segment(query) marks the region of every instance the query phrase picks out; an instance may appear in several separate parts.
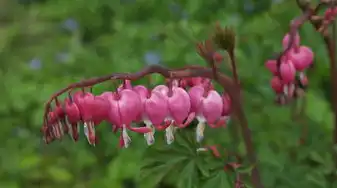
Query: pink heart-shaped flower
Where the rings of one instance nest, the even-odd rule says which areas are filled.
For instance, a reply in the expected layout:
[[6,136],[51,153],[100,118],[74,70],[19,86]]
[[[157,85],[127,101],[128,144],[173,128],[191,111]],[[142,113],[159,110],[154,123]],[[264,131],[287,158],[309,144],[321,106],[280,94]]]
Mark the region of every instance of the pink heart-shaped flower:
[[297,50],[291,50],[289,53],[289,57],[292,62],[293,62],[294,66],[297,71],[303,71],[308,68],[309,68],[312,63],[313,63],[314,55],[313,51],[308,47],[304,46],[300,46]]
[[287,60],[289,61],[283,61],[281,64],[280,69],[280,73],[282,80],[282,81],[284,84],[288,84],[294,82],[296,74],[296,70],[292,62],[293,61]]
[[191,112],[195,112],[197,113],[200,107],[200,105],[202,101],[203,95],[205,91],[205,89],[202,85],[199,85],[191,87],[188,93],[190,98],[191,106]]
[[223,102],[222,98],[218,92],[214,90],[210,90],[212,91],[209,91],[206,97],[202,100],[201,111],[204,117],[209,124],[212,124],[216,122],[221,116],[223,109]]
[[151,91],[151,96],[144,101],[144,108],[145,116],[151,121],[153,125],[159,125],[164,121],[167,116],[169,112],[168,104],[166,99],[164,95],[161,93],[155,91]]

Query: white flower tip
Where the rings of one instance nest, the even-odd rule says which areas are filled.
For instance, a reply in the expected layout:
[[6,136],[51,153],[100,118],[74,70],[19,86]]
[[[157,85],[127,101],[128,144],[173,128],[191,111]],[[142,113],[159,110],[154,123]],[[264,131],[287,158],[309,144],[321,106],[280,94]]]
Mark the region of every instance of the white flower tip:
[[196,129],[196,138],[197,142],[201,142],[204,138],[205,123],[199,122]]
[[166,138],[166,143],[169,145],[173,143],[174,141],[174,135],[172,133],[168,132],[167,131]]
[[124,143],[125,148],[126,148],[130,145],[131,141],[131,139],[128,134],[126,130],[125,129],[122,131],[122,135]]
[[166,135],[166,141],[168,145],[169,143],[169,145],[173,143],[174,139],[174,127],[172,126],[168,126],[170,127],[166,128],[165,132],[166,131],[165,137]]
[[154,134],[152,132],[144,134],[145,139],[147,143],[147,145],[153,145],[155,141]]
[[166,139],[167,144],[170,145],[174,142],[174,139],[170,138],[168,139]]
[[204,136],[202,135],[197,135],[196,137],[196,141],[199,142],[201,142],[204,138]]
[[198,149],[195,151],[199,152],[203,152],[208,150],[205,148],[197,148]]

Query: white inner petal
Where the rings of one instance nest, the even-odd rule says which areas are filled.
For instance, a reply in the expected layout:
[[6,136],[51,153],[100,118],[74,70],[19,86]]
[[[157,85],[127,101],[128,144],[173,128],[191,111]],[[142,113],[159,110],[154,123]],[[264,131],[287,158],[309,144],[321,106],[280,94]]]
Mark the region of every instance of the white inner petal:
[[165,129],[166,134],[165,132],[166,140],[167,144],[172,144],[174,140],[174,127],[171,125]]
[[196,130],[196,138],[197,142],[201,142],[204,138],[204,131],[206,126],[205,124],[206,122],[204,118],[198,118],[197,116],[198,122],[199,120]]
[[155,138],[154,139],[155,130],[153,124],[152,126],[152,122],[146,119],[145,118],[144,122],[147,128],[150,128],[152,131],[148,133],[145,133],[144,136],[146,140],[147,144],[147,145],[151,145],[154,144]]
[[123,126],[122,135],[124,143],[124,147],[127,148],[128,148],[131,142],[131,138],[129,136],[127,132],[126,126],[124,124]]
[[89,126],[87,122],[84,122],[84,133],[86,137],[88,142],[90,143],[89,136]]

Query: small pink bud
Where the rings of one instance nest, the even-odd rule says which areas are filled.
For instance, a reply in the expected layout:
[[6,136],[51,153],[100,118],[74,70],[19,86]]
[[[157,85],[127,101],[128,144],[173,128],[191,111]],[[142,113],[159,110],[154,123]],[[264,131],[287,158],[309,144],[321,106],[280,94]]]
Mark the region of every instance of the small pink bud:
[[[288,43],[292,42],[290,40],[290,35],[289,33],[285,35],[282,41],[283,49],[289,48],[287,47],[291,44]],[[295,36],[294,37],[293,43],[291,47],[292,48],[297,48],[300,44],[300,37],[298,33],[296,32]]]

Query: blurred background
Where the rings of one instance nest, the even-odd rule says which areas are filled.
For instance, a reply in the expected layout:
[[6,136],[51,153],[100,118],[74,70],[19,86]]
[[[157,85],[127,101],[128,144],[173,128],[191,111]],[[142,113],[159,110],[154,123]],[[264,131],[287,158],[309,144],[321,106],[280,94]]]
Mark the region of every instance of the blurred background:
[[[219,21],[224,26],[232,26],[237,34],[237,54],[239,73],[244,87],[245,107],[258,156],[264,184],[268,187],[278,187],[282,188],[301,187],[312,188],[325,187],[334,172],[332,168],[331,150],[332,118],[329,102],[329,68],[327,56],[321,39],[307,23],[300,31],[303,44],[311,46],[316,54],[315,70],[308,73],[310,78],[310,87],[307,93],[305,112],[297,122],[292,119],[290,107],[280,107],[273,105],[274,95],[269,85],[271,74],[264,69],[264,61],[281,50],[281,40],[288,28],[289,22],[294,16],[301,13],[293,0],[199,0],[189,1],[185,0],[167,1],[141,0],[1,0],[0,5],[0,127],[0,188],[60,188],[97,188],[173,187],[190,188],[185,184],[180,182],[181,175],[177,174],[171,178],[165,178],[166,168],[155,172],[147,178],[141,178],[140,168],[143,164],[144,153],[152,149],[147,147],[142,135],[132,134],[133,141],[129,149],[118,149],[118,136],[113,134],[109,125],[103,123],[99,128],[100,143],[95,147],[89,146],[84,137],[76,144],[69,137],[46,146],[42,143],[40,131],[44,102],[57,90],[73,82],[92,77],[118,72],[134,72],[149,64],[161,64],[171,67],[181,67],[186,64],[194,64],[207,65],[195,53],[194,42],[206,39],[213,28],[215,22]],[[243,143],[232,143],[229,138],[229,131],[225,130],[207,132],[207,143],[216,143],[244,151]],[[306,143],[299,148],[297,143],[304,125],[308,126],[308,138]],[[95,93],[113,89],[113,85],[108,83],[95,87]],[[160,77],[154,77],[155,84],[163,81]],[[233,120],[229,126],[237,126]],[[161,138],[157,137],[159,146]]]

